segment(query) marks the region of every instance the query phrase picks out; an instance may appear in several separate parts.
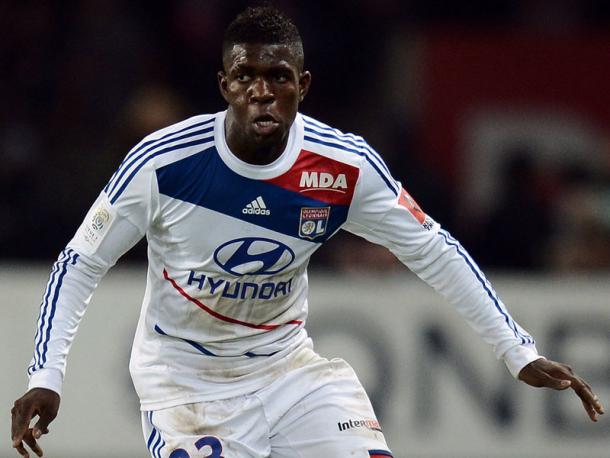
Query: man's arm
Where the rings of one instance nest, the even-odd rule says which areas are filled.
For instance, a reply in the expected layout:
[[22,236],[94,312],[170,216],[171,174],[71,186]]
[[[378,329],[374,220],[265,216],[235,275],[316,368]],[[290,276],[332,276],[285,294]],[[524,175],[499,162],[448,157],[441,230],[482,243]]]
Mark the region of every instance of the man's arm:
[[405,265],[451,302],[466,321],[487,343],[491,344],[497,357],[503,359],[512,375],[530,385],[561,390],[571,387],[580,398],[588,414],[593,421],[597,421],[597,415],[603,413],[603,407],[587,383],[573,372],[567,365],[547,360],[538,354],[534,340],[512,317],[484,275],[463,247],[446,231],[424,212],[403,188],[383,171],[382,167],[372,168],[366,161],[363,166],[345,229],[370,241],[387,247]]
[[[16,401],[12,410],[12,433],[13,447],[24,457],[29,456],[24,443],[41,457],[42,451],[37,441],[41,435],[48,433],[48,425],[57,415],[68,352],[92,294],[101,279],[120,257],[141,239],[145,231],[146,217],[137,218],[139,213],[151,213],[144,207],[141,212],[133,202],[145,201],[128,195],[132,211],[128,219],[121,211],[120,205],[111,205],[107,196],[103,191],[90,210],[74,237],[60,255],[51,272],[47,286],[42,297],[35,341],[34,354],[28,370],[29,380],[28,391]],[[39,421],[30,429],[30,423],[38,415]]]

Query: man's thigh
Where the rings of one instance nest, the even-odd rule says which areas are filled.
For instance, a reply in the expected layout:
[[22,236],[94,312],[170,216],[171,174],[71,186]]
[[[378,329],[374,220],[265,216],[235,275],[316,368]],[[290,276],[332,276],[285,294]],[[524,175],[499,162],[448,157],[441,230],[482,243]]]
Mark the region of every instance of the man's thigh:
[[271,458],[318,458],[323,457],[344,458],[392,457],[368,397],[353,370],[348,364],[341,360],[329,361],[320,357],[316,362],[292,372],[259,393],[270,426]]
[[152,412],[143,412],[142,418],[144,435],[151,457],[156,458],[265,458],[270,455],[269,432],[259,400],[253,397],[242,396],[228,400],[209,402],[202,402],[173,407]]

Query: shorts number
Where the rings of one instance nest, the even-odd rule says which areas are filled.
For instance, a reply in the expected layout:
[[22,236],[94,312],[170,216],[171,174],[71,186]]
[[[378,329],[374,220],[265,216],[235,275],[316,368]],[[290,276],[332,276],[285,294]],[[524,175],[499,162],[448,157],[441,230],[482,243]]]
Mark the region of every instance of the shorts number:
[[[222,453],[222,445],[219,439],[213,436],[205,436],[195,442],[195,447],[200,450],[207,445],[211,450],[211,454],[206,455],[204,458],[225,458],[221,455]],[[169,458],[191,458],[187,451],[183,449],[176,449],[170,454]]]
[[222,445],[219,440],[219,439],[213,436],[205,436],[197,441],[195,444],[196,448],[199,450],[207,445],[211,448],[212,452],[210,455],[206,455],[206,458],[225,458],[221,456],[222,450]]

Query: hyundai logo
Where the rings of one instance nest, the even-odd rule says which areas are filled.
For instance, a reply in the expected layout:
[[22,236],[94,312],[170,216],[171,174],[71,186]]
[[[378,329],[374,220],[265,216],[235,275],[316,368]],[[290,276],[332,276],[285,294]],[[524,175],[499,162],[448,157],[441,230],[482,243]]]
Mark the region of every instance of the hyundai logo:
[[252,275],[270,275],[278,273],[285,269],[293,262],[295,255],[291,248],[277,241],[264,238],[245,237],[226,242],[217,248],[214,253],[214,260],[223,270],[235,276]]

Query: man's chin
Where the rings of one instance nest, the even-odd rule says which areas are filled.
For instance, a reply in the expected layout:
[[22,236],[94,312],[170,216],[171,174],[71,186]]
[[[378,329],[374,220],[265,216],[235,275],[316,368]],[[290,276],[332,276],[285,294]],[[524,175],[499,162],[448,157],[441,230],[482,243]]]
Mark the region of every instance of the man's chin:
[[277,134],[277,132],[282,130],[282,125],[278,122],[264,121],[266,122],[253,122],[252,126],[254,133],[259,137],[264,138],[273,136]]
[[268,130],[259,130],[255,129],[251,138],[257,144],[261,146],[267,146],[267,147],[282,143],[287,136],[287,132],[283,131],[279,126],[277,128]]

